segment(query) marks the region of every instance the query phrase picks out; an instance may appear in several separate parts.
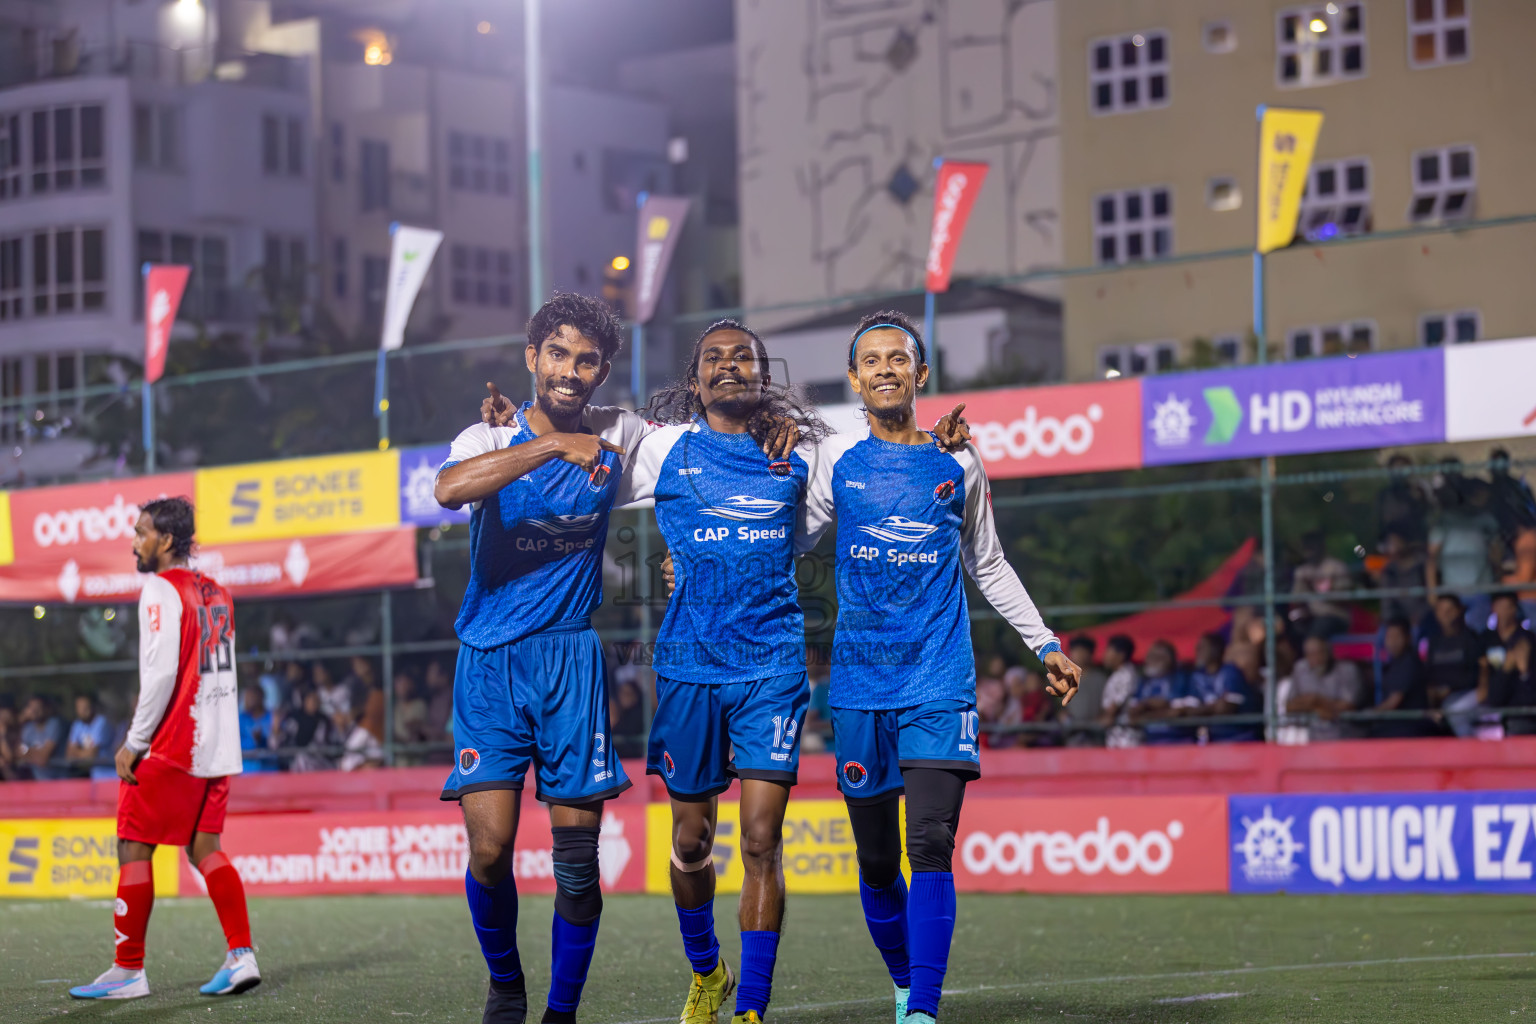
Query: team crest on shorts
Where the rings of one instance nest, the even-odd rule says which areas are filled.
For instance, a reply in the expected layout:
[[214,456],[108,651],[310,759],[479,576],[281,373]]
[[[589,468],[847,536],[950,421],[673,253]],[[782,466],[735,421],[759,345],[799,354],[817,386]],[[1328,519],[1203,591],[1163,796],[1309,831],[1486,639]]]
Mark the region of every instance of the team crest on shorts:
[[592,471],[589,476],[589,489],[593,491],[601,491],[607,481],[610,474],[610,467],[604,462],[597,465]]
[[786,460],[771,462],[768,468],[770,473],[777,477],[789,477],[793,471],[791,463]]
[[675,763],[669,752],[663,750],[662,761],[663,769],[666,777],[670,779],[675,776]]
[[466,775],[473,773],[478,767],[480,763],[480,756],[478,750],[471,748],[466,748],[460,751],[458,761],[461,774]]
[[945,480],[935,487],[933,499],[935,503],[940,503],[948,501],[953,497],[955,490],[955,485],[953,481]]
[[850,760],[843,765],[842,774],[844,781],[849,789],[861,789],[868,781],[868,772],[860,762]]

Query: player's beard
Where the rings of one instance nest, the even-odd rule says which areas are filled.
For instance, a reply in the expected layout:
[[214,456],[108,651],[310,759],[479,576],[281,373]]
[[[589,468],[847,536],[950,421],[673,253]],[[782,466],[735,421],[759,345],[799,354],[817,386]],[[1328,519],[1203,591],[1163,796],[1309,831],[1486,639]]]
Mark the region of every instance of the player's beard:
[[[590,397],[591,389],[578,378],[548,377],[536,396],[536,400],[542,412],[552,420],[564,419],[581,413]],[[555,395],[554,388],[560,384],[575,390],[576,394],[570,397]]]
[[723,394],[713,393],[708,410],[735,419],[745,419],[754,414],[762,403],[763,397],[761,386],[738,377],[734,377],[743,385],[740,389]]
[[136,570],[140,573],[147,574],[151,574],[157,571],[155,566],[145,562],[142,556],[135,552],[135,558]]

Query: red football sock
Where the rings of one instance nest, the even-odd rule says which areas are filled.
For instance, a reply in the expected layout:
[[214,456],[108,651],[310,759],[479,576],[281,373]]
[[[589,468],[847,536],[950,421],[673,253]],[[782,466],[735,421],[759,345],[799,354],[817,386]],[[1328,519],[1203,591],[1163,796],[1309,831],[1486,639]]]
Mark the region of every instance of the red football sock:
[[129,970],[141,970],[143,966],[147,925],[154,903],[154,885],[151,860],[124,863],[120,868],[114,917],[116,951],[114,961],[117,966]]
[[230,950],[253,947],[243,884],[237,871],[223,851],[214,851],[197,864],[197,868],[204,877],[209,895],[214,904]]

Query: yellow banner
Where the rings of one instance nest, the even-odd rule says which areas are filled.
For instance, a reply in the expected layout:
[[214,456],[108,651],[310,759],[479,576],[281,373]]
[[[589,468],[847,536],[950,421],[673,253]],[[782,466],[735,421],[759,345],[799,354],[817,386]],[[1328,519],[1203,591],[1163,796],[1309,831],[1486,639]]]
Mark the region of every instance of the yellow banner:
[[197,521],[199,541],[209,544],[324,535],[399,525],[398,451],[387,451],[287,460],[198,470],[196,475]]
[[[110,818],[87,818],[79,819],[0,819],[0,898],[112,898],[116,892],[118,871],[116,821]],[[179,889],[179,850],[174,847],[157,847],[152,861],[156,896],[177,896]]]
[[1320,111],[1264,107],[1261,114],[1258,211],[1258,252],[1265,253],[1288,246],[1294,238],[1301,200],[1324,115]]
[[[788,893],[856,893],[859,877],[855,843],[845,804],[839,800],[790,800],[784,824],[784,871]],[[713,852],[718,892],[740,892],[744,876],[740,853],[741,836],[739,802],[719,802],[716,836]],[[646,892],[661,894],[670,893],[671,823],[670,804],[651,803],[647,809]],[[904,852],[902,864],[904,873],[910,873]],[[903,802],[902,823],[904,831],[905,811]]]
[[12,536],[12,524],[9,497],[9,492],[0,491],[0,566],[9,565],[14,561],[14,548]]

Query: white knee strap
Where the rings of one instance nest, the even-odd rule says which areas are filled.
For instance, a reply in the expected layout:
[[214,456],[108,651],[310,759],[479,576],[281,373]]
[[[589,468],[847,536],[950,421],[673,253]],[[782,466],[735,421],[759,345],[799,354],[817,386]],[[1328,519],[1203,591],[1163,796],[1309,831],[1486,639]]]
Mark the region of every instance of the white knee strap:
[[712,852],[699,861],[691,863],[684,863],[674,848],[671,852],[671,864],[684,873],[696,873],[712,865],[713,861]]

